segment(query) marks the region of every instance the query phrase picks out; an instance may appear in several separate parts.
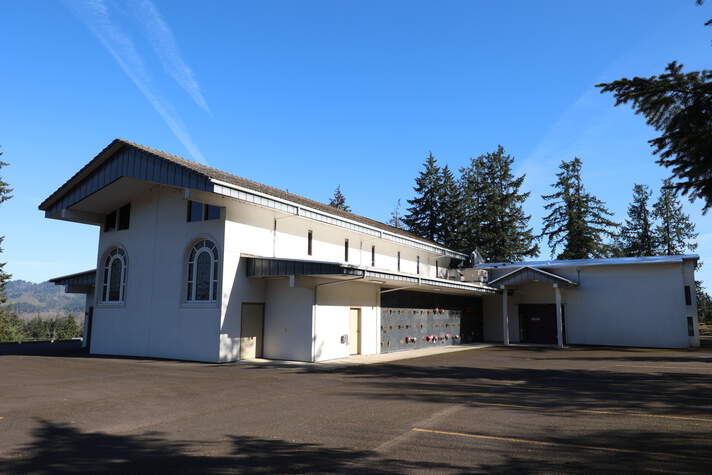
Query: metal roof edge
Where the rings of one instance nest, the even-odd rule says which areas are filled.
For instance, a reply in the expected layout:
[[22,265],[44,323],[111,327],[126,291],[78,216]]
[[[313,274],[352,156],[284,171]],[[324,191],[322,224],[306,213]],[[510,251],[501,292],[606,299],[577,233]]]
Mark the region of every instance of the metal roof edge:
[[685,260],[699,260],[699,255],[693,254],[687,255],[663,256],[630,257],[590,259],[566,260],[530,261],[525,261],[513,263],[488,263],[476,265],[476,268],[486,270],[531,267],[535,268],[540,267],[550,268],[563,267],[578,267],[593,266],[616,265],[643,265],[671,263],[681,262]]
[[57,277],[49,279],[48,282],[55,283],[56,285],[57,281],[70,279],[85,275],[94,274],[96,273],[96,269],[91,269],[93,270],[89,270],[81,272],[71,274]]
[[[368,227],[374,227],[380,232],[408,239],[458,255],[464,259],[468,257],[466,253],[461,253],[448,248],[436,242],[428,240],[407,231],[396,228],[388,224],[352,212],[336,213],[331,213],[327,210],[319,208],[329,206],[314,200],[281,190],[210,167],[169,153],[120,138],[116,138],[92,159],[56,190],[37,207],[44,212],[64,194],[69,191],[103,163],[124,147],[132,147],[164,160],[167,160],[203,176],[214,182],[222,182],[231,187],[243,187],[237,183],[227,182],[213,175],[222,175],[253,184],[258,188],[263,187],[264,191],[247,187],[251,193],[261,193],[276,200],[291,201],[290,196],[307,203],[297,202],[297,206],[308,208],[314,207],[319,213],[331,214],[338,219],[352,220]],[[283,192],[287,196],[280,196],[269,192],[270,190]]]

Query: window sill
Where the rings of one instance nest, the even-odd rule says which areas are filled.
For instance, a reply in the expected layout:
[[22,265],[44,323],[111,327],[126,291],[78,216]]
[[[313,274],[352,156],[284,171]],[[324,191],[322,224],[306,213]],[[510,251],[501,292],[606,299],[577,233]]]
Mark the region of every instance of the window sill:
[[100,302],[96,304],[96,308],[109,309],[122,308],[126,306],[125,302]]
[[216,301],[202,302],[191,302],[185,301],[181,304],[181,308],[195,309],[216,308],[218,307],[218,303]]

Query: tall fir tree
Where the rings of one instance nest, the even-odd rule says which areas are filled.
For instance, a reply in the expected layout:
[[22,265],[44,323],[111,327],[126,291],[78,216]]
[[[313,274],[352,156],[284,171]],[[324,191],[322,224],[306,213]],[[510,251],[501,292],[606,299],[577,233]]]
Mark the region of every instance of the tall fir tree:
[[423,238],[442,243],[442,231],[440,201],[441,193],[439,189],[441,184],[441,171],[434,156],[430,152],[416,181],[414,188],[416,195],[413,199],[407,200],[410,206],[403,218],[403,222],[409,231]]
[[515,177],[512,172],[513,157],[506,154],[501,144],[495,152],[482,155],[472,159],[469,167],[461,169],[461,180],[462,196],[461,203],[462,239],[458,248],[464,252],[470,252],[477,249],[485,260],[492,262],[515,262],[538,254],[539,247],[532,229],[529,225],[530,216],[524,213],[522,206],[531,193],[519,191],[526,176]]
[[[3,270],[6,263],[2,262],[0,264],[0,303],[5,302],[5,286],[11,277],[12,276]],[[2,180],[0,175],[0,204],[13,197],[11,196],[12,190],[6,182]],[[8,164],[0,160],[0,169],[8,165]],[[4,236],[0,236],[0,246],[4,240]],[[0,152],[1,157],[4,152]],[[2,248],[0,248],[0,253],[2,253]]]
[[655,234],[658,244],[657,253],[665,255],[677,255],[684,254],[687,250],[694,251],[698,245],[694,241],[698,234],[695,230],[695,225],[683,211],[682,206],[678,199],[677,192],[670,178],[664,180],[660,192],[660,197],[653,207],[653,216],[659,222],[655,229]]
[[633,190],[633,199],[628,208],[628,216],[620,231],[620,246],[623,255],[629,257],[652,256],[656,254],[657,248],[657,240],[655,235],[649,203],[652,193],[647,185],[635,184]]
[[556,191],[549,195],[542,195],[543,200],[550,201],[544,207],[550,213],[544,218],[542,236],[546,235],[552,258],[559,248],[564,248],[557,256],[558,259],[580,259],[606,257],[613,253],[613,248],[604,241],[615,238],[613,229],[619,225],[609,219],[612,215],[603,202],[585,190],[581,175],[582,161],[576,156],[572,161],[562,161],[556,183],[551,185]]
[[461,191],[459,187],[458,182],[447,164],[441,171],[441,182],[439,188],[439,203],[438,207],[441,215],[441,237],[442,244],[450,248],[456,249],[460,246],[462,233],[461,232],[462,222]]
[[333,195],[329,201],[329,206],[348,212],[352,209],[347,205],[345,196],[342,191],[340,185],[337,185]]

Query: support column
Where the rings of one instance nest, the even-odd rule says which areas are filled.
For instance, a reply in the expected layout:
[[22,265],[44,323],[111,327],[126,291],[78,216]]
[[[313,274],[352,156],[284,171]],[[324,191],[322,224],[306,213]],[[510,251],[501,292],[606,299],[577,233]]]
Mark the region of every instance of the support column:
[[510,345],[509,336],[509,329],[508,306],[508,298],[506,286],[502,286],[502,305],[503,341],[504,345]]
[[553,286],[555,295],[556,313],[557,335],[557,344],[558,348],[563,348],[563,321],[562,317],[561,296],[559,285],[555,283]]

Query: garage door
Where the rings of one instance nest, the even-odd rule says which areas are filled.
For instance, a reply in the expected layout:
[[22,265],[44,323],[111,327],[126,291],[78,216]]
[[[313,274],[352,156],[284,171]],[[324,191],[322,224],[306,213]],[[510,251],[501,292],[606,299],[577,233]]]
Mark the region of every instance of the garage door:
[[526,343],[547,344],[556,344],[557,337],[556,320],[556,308],[555,304],[519,304],[519,311],[520,331],[521,341]]

